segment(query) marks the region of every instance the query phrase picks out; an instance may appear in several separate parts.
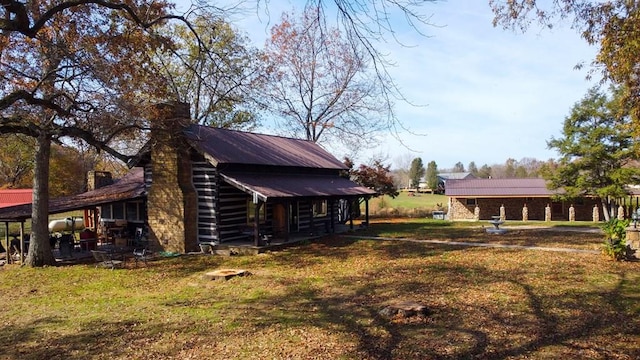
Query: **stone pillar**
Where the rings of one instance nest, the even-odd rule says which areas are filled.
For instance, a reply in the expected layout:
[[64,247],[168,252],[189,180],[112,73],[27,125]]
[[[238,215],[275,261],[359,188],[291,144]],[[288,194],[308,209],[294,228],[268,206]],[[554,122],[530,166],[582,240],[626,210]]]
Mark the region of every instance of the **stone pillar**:
[[525,203],[522,210],[522,220],[523,222],[527,222],[528,220],[528,209],[526,203]]
[[599,222],[599,212],[597,204],[596,206],[595,204],[592,213],[592,221],[595,222]]
[[547,206],[545,208],[545,220],[546,222],[550,222],[552,218],[551,215],[551,208],[549,204],[547,204]]
[[506,211],[504,205],[502,204],[500,208],[500,219],[501,221],[505,221],[506,219]]
[[619,205],[618,210],[617,216],[618,220],[624,220],[625,218],[624,207],[621,205]]
[[480,208],[476,205],[474,209],[474,219],[475,221],[479,221],[480,217]]
[[629,247],[634,250],[636,250],[636,255],[640,247],[640,228],[634,227],[635,226],[630,226],[626,228],[626,242]]
[[572,203],[569,208],[569,221],[571,222],[575,222],[575,209]]

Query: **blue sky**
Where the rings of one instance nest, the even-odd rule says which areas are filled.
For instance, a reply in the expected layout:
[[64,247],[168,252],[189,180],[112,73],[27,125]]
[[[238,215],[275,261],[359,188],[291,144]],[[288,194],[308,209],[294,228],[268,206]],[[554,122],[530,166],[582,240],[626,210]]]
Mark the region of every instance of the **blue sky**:
[[[559,24],[552,30],[533,27],[526,34],[516,33],[491,26],[493,15],[487,1],[441,1],[423,6],[423,13],[431,16],[432,25],[421,29],[427,36],[420,35],[413,29],[399,25],[395,29],[405,47],[390,40],[378,45],[396,65],[388,70],[406,97],[419,107],[397,101],[395,109],[398,119],[415,134],[399,133],[406,147],[389,135],[372,150],[359,154],[358,162],[364,162],[372,156],[381,155],[396,166],[403,158],[421,157],[424,163],[434,160],[440,169],[450,168],[460,160],[466,167],[471,160],[478,165],[503,163],[508,158],[520,159],[526,157],[544,160],[558,157],[555,152],[547,149],[546,142],[553,136],[560,136],[563,122],[574,103],[581,99],[595,82],[586,80],[590,63],[595,55],[597,49],[588,46],[568,24]],[[256,13],[254,2],[248,13],[231,20],[238,29],[247,33],[257,46],[263,45],[271,25],[278,22],[281,12],[293,9],[292,1],[268,1],[269,17],[263,9]],[[582,62],[588,65],[580,70],[574,69],[575,65]],[[341,159],[344,154],[333,154]]]

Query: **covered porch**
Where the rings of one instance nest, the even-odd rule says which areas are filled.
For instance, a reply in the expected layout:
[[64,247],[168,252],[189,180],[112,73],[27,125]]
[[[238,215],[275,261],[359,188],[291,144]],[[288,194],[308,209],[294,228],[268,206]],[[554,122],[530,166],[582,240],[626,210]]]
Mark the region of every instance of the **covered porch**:
[[[368,223],[369,211],[368,200],[375,195],[375,191],[358,185],[348,179],[332,175],[300,175],[264,173],[221,172],[221,177],[224,182],[245,193],[250,199],[247,209],[248,220],[244,231],[245,239],[226,241],[218,243],[227,245],[237,241],[243,242],[250,241],[257,247],[289,242],[301,238],[330,234],[354,228],[354,219],[359,212],[360,201],[365,201],[364,223]],[[271,211],[268,215],[265,210],[268,205]]]

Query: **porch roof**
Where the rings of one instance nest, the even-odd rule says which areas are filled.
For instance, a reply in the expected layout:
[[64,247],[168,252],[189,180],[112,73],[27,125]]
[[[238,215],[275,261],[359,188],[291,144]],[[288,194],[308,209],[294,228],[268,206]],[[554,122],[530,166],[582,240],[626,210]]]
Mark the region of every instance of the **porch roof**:
[[[115,202],[143,198],[146,194],[144,183],[142,168],[132,168],[128,174],[113,184],[102,187],[92,191],[70,196],[51,199],[49,203],[49,214],[53,214],[76,210],[81,210]],[[22,221],[32,217],[32,203],[2,208],[0,208],[0,221]]]
[[323,175],[304,175],[290,174],[252,173],[228,172],[221,172],[222,179],[231,185],[266,202],[268,199],[285,198],[312,197],[337,197],[370,196],[375,195],[375,191],[357,184],[348,179],[337,176]]

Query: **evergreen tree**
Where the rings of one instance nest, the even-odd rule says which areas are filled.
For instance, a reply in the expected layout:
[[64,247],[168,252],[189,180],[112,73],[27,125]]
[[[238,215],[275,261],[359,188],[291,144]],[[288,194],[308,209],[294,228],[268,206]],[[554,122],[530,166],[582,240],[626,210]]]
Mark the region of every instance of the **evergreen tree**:
[[471,161],[468,165],[467,169],[472,175],[477,176],[479,171],[474,161]]
[[557,150],[561,155],[557,169],[545,172],[545,178],[550,181],[550,188],[555,189],[563,188],[568,199],[587,195],[599,197],[602,201],[604,218],[609,221],[609,214],[606,202],[607,198],[620,198],[627,195],[626,185],[640,184],[640,169],[628,165],[638,160],[638,137],[627,130],[632,121],[626,108],[621,105],[621,90],[614,89],[612,98],[602,93],[596,88],[591,88],[583,99],[574,105],[570,114],[565,120],[561,137],[551,139],[548,143],[549,148]]
[[417,188],[419,184],[421,179],[425,174],[425,169],[421,158],[413,158],[409,172],[409,176],[411,181],[411,187]]
[[492,176],[492,168],[486,164],[484,164],[479,170],[477,175],[479,179],[480,178],[491,178]]
[[427,185],[434,193],[437,191],[438,187],[438,170],[437,165],[435,161],[430,161],[427,166],[426,173],[425,178],[426,176]]

